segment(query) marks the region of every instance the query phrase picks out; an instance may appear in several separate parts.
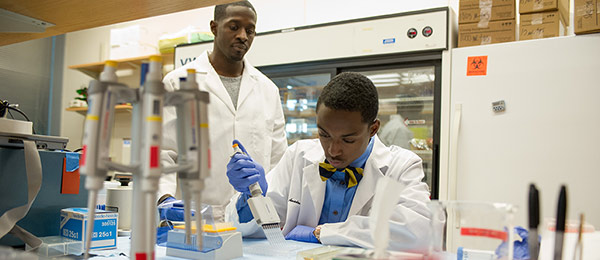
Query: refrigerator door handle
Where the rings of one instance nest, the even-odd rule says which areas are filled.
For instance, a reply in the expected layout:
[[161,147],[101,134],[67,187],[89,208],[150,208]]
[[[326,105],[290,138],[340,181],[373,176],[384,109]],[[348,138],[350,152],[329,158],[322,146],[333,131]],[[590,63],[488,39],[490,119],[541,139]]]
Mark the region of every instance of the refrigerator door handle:
[[457,194],[457,164],[458,139],[461,119],[462,113],[462,104],[454,104],[453,117],[450,135],[450,147],[449,164],[448,181],[448,200],[456,200]]

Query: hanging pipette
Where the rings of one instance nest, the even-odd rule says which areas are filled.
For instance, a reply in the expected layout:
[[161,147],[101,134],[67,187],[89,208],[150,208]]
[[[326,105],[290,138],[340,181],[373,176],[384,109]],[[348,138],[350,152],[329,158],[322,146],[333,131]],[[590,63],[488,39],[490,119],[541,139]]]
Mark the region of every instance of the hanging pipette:
[[[195,182],[199,181],[198,152],[199,146],[198,141],[199,137],[198,120],[198,104],[194,94],[198,89],[194,79],[195,70],[192,69],[187,71],[189,77],[180,79],[180,88],[179,93],[188,93],[180,104],[176,105],[177,122],[178,163],[181,165],[189,164],[193,166],[189,169],[178,171],[178,183],[183,196],[185,229],[186,244],[191,244],[192,222],[192,214],[191,212],[193,187],[199,185]],[[201,212],[196,211],[197,220],[202,220],[197,216]],[[201,240],[201,237],[196,238]]]
[[88,191],[88,220],[86,230],[85,258],[88,257],[91,245],[98,191],[103,188],[103,183],[107,175],[107,168],[102,165],[102,160],[108,160],[108,151],[114,113],[114,106],[116,103],[116,99],[109,90],[109,83],[115,83],[117,80],[116,71],[117,63],[113,61],[106,61],[104,69],[100,76],[100,81],[91,81],[88,90],[88,109],[84,126],[84,133],[82,155],[80,163],[82,174],[86,175],[86,181],[85,186]]
[[199,91],[196,81],[194,69],[187,69],[187,78],[181,78],[180,85],[180,89],[170,95],[181,101],[176,104],[177,118],[177,133],[178,149],[179,153],[178,162],[180,166],[191,165],[193,167],[182,167],[178,174],[179,186],[183,194],[186,243],[190,244],[192,240],[191,207],[192,209],[192,199],[195,203],[196,221],[196,234],[197,248],[202,251],[202,232],[201,193],[205,178],[209,175],[208,156],[208,93]]
[[[204,189],[204,180],[210,176],[210,151],[209,128],[208,105],[210,101],[209,98],[209,93],[205,91],[200,91],[198,96],[199,104],[199,109],[200,143],[199,165],[200,169],[200,179],[199,184],[195,189],[196,194],[195,198],[196,202],[196,212],[199,212],[196,223],[197,237],[202,239],[203,225],[201,215],[202,208],[201,199],[202,190]],[[204,247],[202,245],[203,240],[201,239],[197,239],[197,245],[199,249]],[[195,82],[195,74],[192,81]]]
[[159,56],[151,56],[150,59],[149,69],[141,95],[143,105],[142,109],[141,132],[141,169],[140,180],[137,180],[140,184],[137,196],[146,205],[145,212],[136,213],[135,220],[142,222],[139,226],[145,228],[138,230],[133,230],[132,239],[132,255],[137,259],[153,259],[156,239],[156,192],[158,189],[158,183],[162,170],[160,164],[160,147],[162,140],[162,127],[163,97],[165,90],[162,81],[162,58]]

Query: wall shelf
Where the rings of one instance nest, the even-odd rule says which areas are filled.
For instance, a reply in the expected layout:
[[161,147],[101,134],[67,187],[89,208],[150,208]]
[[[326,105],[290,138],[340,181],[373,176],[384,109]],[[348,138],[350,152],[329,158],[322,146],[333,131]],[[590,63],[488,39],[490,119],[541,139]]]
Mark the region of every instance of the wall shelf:
[[[85,115],[87,112],[88,107],[70,107],[65,109],[67,111],[77,112],[83,115]],[[132,110],[132,106],[130,105],[116,105],[115,108],[115,112],[129,112]]]
[[[97,62],[84,64],[72,65],[67,68],[74,69],[79,71],[83,73],[96,79],[98,78],[104,67],[104,61],[100,61],[102,62]],[[115,60],[118,64],[118,70],[131,69],[139,69],[144,61],[149,61],[150,55],[135,57]],[[163,57],[163,65],[168,65],[173,64],[174,58],[174,53],[160,55]]]

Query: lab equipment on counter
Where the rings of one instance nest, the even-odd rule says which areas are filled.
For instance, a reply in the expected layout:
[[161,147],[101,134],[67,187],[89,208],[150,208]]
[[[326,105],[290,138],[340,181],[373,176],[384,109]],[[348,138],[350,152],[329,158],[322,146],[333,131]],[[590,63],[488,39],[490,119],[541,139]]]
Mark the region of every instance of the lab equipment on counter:
[[374,247],[374,255],[373,257],[377,259],[385,257],[389,254],[386,250],[389,246],[390,234],[389,220],[401,195],[398,191],[405,189],[405,185],[391,178],[386,177],[378,179],[371,211],[369,218],[369,224],[371,229]]
[[192,234],[191,239],[193,243],[186,243],[187,239],[185,230],[185,226],[178,226],[168,232],[166,255],[191,259],[200,259],[221,260],[237,258],[243,256],[242,247],[242,236],[231,223],[217,223],[214,225],[207,224],[203,225],[203,232],[196,232],[195,225],[192,229],[192,233],[202,234],[203,241],[201,250],[197,247],[195,242],[197,238],[197,234]]
[[560,190],[557,208],[557,218],[555,228],[556,232],[555,233],[554,258],[554,260],[562,260],[563,246],[564,236],[567,213],[567,201],[566,186],[562,185]]
[[[79,256],[83,253],[84,243],[79,240],[79,241],[59,236],[51,236],[47,237],[41,237],[42,244],[36,251],[37,255],[43,258],[51,258],[55,257],[72,255],[73,256]],[[32,249],[28,245],[25,250],[28,251]],[[3,258],[0,257],[0,259],[5,259]]]
[[107,187],[106,193],[106,210],[118,213],[118,235],[129,235],[131,228],[132,199],[133,198],[132,191],[132,187],[128,185],[131,180],[131,176],[128,176],[120,174],[115,174],[115,179],[119,181],[120,185],[112,187]]
[[[58,236],[60,228],[59,223],[61,209],[72,207],[85,207],[87,202],[87,191],[84,187],[85,176],[78,177],[77,173],[67,172],[71,153],[54,151],[37,150],[33,147],[32,154],[38,154],[41,162],[41,183],[39,191],[28,212],[18,223],[19,226],[31,233],[41,237],[50,236]],[[28,186],[27,169],[33,165],[26,158],[23,149],[5,148],[0,146],[0,198],[0,215],[13,208],[22,206],[28,202]],[[25,242],[11,234],[0,238],[0,244],[8,246],[22,246]],[[71,175],[77,175],[76,179],[67,185],[64,179]],[[79,193],[64,193],[63,190],[67,186],[72,187]],[[73,159],[75,164],[79,164],[77,159]]]
[[[184,204],[183,200],[178,200],[173,197],[169,197],[163,201],[158,207],[159,218],[162,223],[162,221],[179,222],[184,222]],[[194,216],[196,212],[192,211],[192,216]]]
[[[249,186],[251,196],[247,201],[253,216],[257,224],[262,228],[267,239],[271,245],[281,245],[285,243],[285,239],[281,231],[280,222],[281,222],[272,201],[267,197],[263,196],[263,192],[259,183],[259,180]],[[240,154],[248,155],[244,149],[240,148],[237,142],[233,144],[234,153],[232,156],[239,153]]]
[[[11,160],[10,156],[0,156],[1,159],[7,159],[5,164],[0,159],[0,187],[4,192],[9,191],[18,191],[5,194],[0,194],[4,198],[0,204],[0,244],[11,244],[23,242],[35,248],[41,245],[41,240],[21,226],[27,222],[17,223],[27,216],[34,203],[43,182],[42,165],[40,155],[37,149],[46,149],[53,143],[45,142],[45,136],[34,135],[32,122],[8,119],[4,116],[12,110],[21,114],[29,121],[25,113],[18,109],[18,105],[10,104],[6,101],[0,99],[0,146],[14,147],[23,148],[22,153],[20,149],[16,149],[17,153],[12,152],[8,155],[24,154],[23,160]],[[24,175],[20,175],[26,177],[26,185],[22,186],[16,190],[13,190],[18,181],[19,177],[18,172],[10,171],[5,172],[5,168],[11,168],[12,165],[15,169],[24,168]],[[62,139],[66,140],[60,145],[58,149],[64,148],[68,139],[55,137],[49,139]],[[78,190],[78,183],[72,185],[73,191]],[[15,241],[15,237],[19,239],[20,241]],[[19,199],[26,198],[24,201]]]
[[[178,159],[178,164],[182,167],[177,171],[178,179],[178,186],[183,197],[184,219],[186,229],[185,233],[188,246],[191,242],[192,228],[192,205],[195,205],[195,210],[198,220],[202,218],[201,192],[204,185],[204,179],[210,175],[208,156],[209,152],[208,115],[208,109],[209,97],[207,92],[200,91],[196,79],[196,71],[193,69],[188,69],[186,78],[180,78],[180,89],[166,96],[166,104],[175,106],[177,115],[176,127],[177,131]],[[196,222],[197,237],[202,238],[202,222]],[[195,241],[197,248],[202,248],[202,239],[196,239]]]
[[580,221],[578,230],[578,234],[577,241],[575,247],[575,251],[573,255],[573,260],[582,260],[583,258],[583,244],[582,242],[584,225],[585,221],[585,218],[583,213],[581,213],[580,216]]
[[528,207],[529,213],[528,211],[529,229],[529,242],[530,260],[538,260],[539,249],[538,230],[540,216],[539,199],[539,193],[535,185],[532,182],[529,189]]
[[514,247],[514,228],[513,223],[516,209],[513,205],[504,203],[479,202],[469,201],[431,201],[428,205],[431,212],[431,243],[428,255],[434,257],[445,257],[449,254],[455,256],[451,258],[457,259],[460,247],[463,252],[486,252],[486,254],[493,254],[496,259],[503,257],[503,259],[512,260]]
[[[563,244],[562,255],[564,259],[573,259],[572,256],[582,253],[576,260],[593,260],[591,259],[597,260],[600,255],[600,247],[595,245],[600,245],[600,232],[591,223],[585,222],[582,223],[580,219],[567,219],[565,222],[564,243]],[[553,259],[555,246],[556,220],[555,218],[545,218],[540,229],[541,239],[539,259]],[[577,253],[578,247],[578,243],[582,245],[581,252]],[[579,234],[581,231],[581,239],[579,242]]]
[[103,187],[108,171],[110,134],[111,135],[114,116],[114,107],[117,102],[118,89],[127,89],[127,86],[117,83],[116,69],[117,63],[113,61],[106,61],[104,69],[101,73],[98,81],[92,80],[88,89],[88,109],[84,126],[84,133],[82,151],[82,156],[80,161],[81,173],[87,176],[85,186],[89,193],[88,200],[88,219],[86,229],[81,229],[86,231],[84,242],[85,243],[85,256],[88,257],[88,251],[91,247],[92,233],[94,229],[95,208],[96,208],[98,193]]
[[[184,218],[189,225],[186,231],[187,243],[191,243],[191,211],[192,199],[199,202],[204,178],[209,175],[208,157],[209,153],[207,102],[209,102],[208,93],[199,90],[195,78],[195,71],[188,71],[187,82],[178,91],[166,93],[162,81],[162,58],[158,56],[151,56],[147,74],[142,75],[143,86],[137,90],[116,82],[116,63],[108,60],[100,77],[100,81],[92,80],[88,91],[88,110],[84,130],[83,154],[81,159],[82,173],[87,175],[86,186],[90,193],[88,202],[89,214],[88,219],[93,220],[95,215],[91,209],[95,208],[97,195],[102,186],[108,170],[133,173],[133,189],[131,255],[138,259],[153,259],[156,239],[157,214],[156,193],[160,176],[164,172],[177,172],[180,177],[180,184],[185,203]],[[129,103],[133,104],[131,163],[127,165],[111,162],[108,157],[108,149],[114,114],[115,103]],[[177,122],[179,157],[178,165],[167,167],[160,166],[160,148],[162,141],[162,120],[163,106],[176,106],[178,115]],[[90,238],[95,221],[88,221],[86,237]],[[87,259],[91,240],[86,238],[85,256]],[[201,247],[202,239],[196,239],[197,246]],[[198,226],[198,236],[201,237],[202,229]],[[198,213],[201,203],[196,203]]]
[[[89,218],[89,212],[87,208],[69,208],[61,210],[60,227],[60,235],[63,237],[75,240],[80,241],[85,245],[91,245],[90,249],[112,249],[117,247],[117,237],[118,213],[103,210],[95,209],[92,214],[95,218]],[[92,236],[88,237],[85,232],[89,222],[93,220],[95,223]]]

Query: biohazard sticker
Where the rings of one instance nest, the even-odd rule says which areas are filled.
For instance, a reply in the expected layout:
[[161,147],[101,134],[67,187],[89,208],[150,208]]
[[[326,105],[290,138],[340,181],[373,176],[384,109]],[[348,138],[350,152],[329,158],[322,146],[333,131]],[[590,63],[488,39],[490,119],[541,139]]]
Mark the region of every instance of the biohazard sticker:
[[467,72],[467,76],[483,76],[487,75],[487,60],[488,56],[470,56],[469,58],[468,56]]

